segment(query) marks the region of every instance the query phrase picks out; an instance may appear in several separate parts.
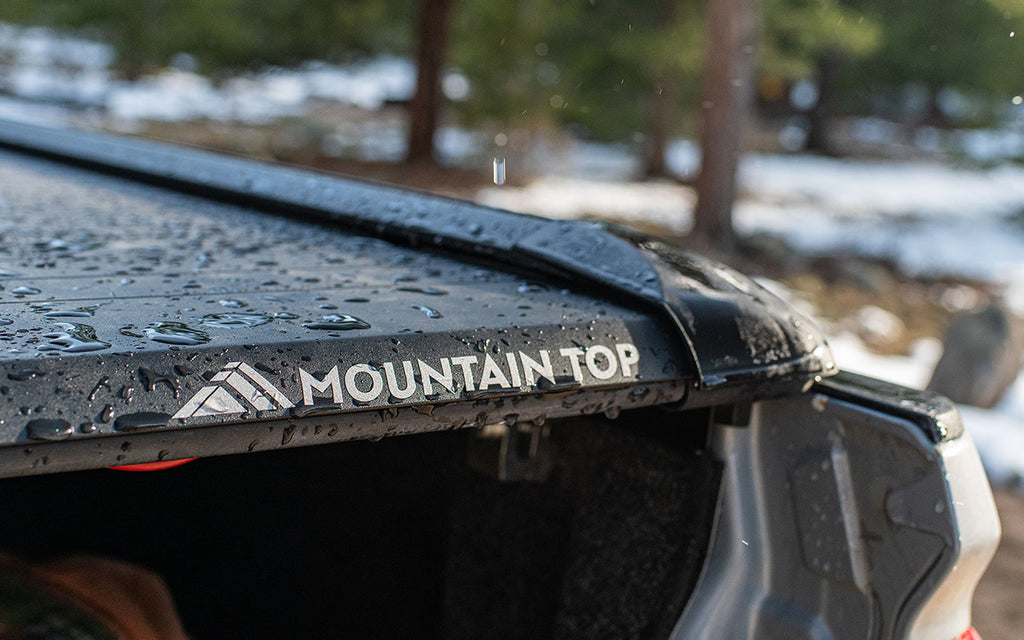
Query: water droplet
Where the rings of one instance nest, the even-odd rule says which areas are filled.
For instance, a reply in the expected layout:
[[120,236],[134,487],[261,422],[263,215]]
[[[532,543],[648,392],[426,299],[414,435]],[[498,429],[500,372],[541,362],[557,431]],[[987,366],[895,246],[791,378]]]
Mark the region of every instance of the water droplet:
[[174,397],[178,397],[180,389],[180,384],[177,377],[171,373],[161,373],[144,366],[139,368],[138,373],[141,380],[144,383],[146,391],[153,392],[158,384],[164,383],[172,392]]
[[434,296],[440,296],[447,295],[449,292],[434,287],[429,286],[425,287],[398,287],[397,290],[400,291],[411,292]]
[[370,324],[356,317],[346,314],[333,314],[324,316],[322,322],[312,322],[302,323],[305,328],[317,330],[345,330],[366,329],[370,328]]
[[55,419],[37,419],[29,422],[26,427],[27,434],[30,439],[37,440],[63,440],[71,436],[74,430],[72,425],[65,420]]
[[73,318],[83,318],[92,317],[97,309],[99,308],[99,305],[92,305],[94,306],[82,307],[72,310],[63,310],[51,311],[44,314],[45,317],[52,318],[70,317]]
[[505,158],[502,156],[498,156],[493,159],[492,165],[493,181],[495,185],[504,185],[506,180],[506,175]]
[[647,396],[650,392],[649,388],[645,387],[637,387],[630,391],[629,396],[631,400],[637,401],[641,400]]
[[39,376],[45,375],[44,373],[34,369],[22,369],[20,370],[8,373],[8,379],[21,382],[29,380]]
[[11,290],[12,294],[20,296],[29,295],[35,295],[41,293],[41,290],[32,287],[24,286],[20,286]]
[[14,323],[13,319],[0,317],[0,326],[6,326]]
[[204,315],[200,322],[201,325],[219,328],[230,328],[253,327],[269,323],[274,319],[270,316],[253,313],[220,313]]
[[112,420],[114,413],[113,407],[107,403],[103,408],[97,416],[97,420],[102,423],[107,424]]
[[1024,99],[1021,95],[1017,95],[1012,98],[1011,102],[1015,105],[1019,105],[1024,104]]
[[218,304],[224,307],[229,308],[243,308],[248,306],[247,304],[241,301],[232,299],[221,299],[223,300],[218,300]]
[[121,415],[114,421],[114,429],[118,431],[127,431],[145,428],[160,427],[164,426],[170,421],[171,417],[169,414],[156,412],[139,412],[137,413]]
[[59,332],[49,333],[42,336],[48,342],[37,347],[37,350],[44,352],[51,351],[61,351],[67,353],[78,353],[95,351],[108,348],[112,344],[98,340],[94,328],[88,325],[77,323],[58,323]]
[[620,414],[620,410],[617,406],[613,406],[608,408],[604,411],[604,415],[610,420],[614,420],[618,418]]
[[291,313],[285,312],[278,312],[272,314],[272,318],[275,319],[289,320],[298,319],[299,316]]
[[154,341],[168,344],[186,346],[197,346],[209,342],[210,338],[206,333],[192,328],[180,322],[163,321],[151,324],[146,330],[147,336]]
[[524,282],[517,287],[517,291],[524,294],[533,293],[539,293],[547,290],[546,286],[542,284],[530,282]]
[[434,319],[438,319],[444,317],[441,313],[434,309],[430,307],[422,305],[412,305],[411,308],[417,310],[421,312],[429,318]]

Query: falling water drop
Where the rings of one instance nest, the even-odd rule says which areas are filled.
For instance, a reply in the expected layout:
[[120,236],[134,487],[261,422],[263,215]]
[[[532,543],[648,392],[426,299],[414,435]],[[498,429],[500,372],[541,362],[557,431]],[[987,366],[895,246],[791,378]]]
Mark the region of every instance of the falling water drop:
[[496,156],[493,160],[493,182],[497,185],[504,185],[506,180],[506,175],[505,158],[502,156]]

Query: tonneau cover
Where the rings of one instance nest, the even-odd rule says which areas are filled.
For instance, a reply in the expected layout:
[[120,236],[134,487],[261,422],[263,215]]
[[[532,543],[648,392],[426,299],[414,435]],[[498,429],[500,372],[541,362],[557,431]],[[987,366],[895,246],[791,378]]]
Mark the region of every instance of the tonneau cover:
[[[590,224],[546,221],[447,199],[136,141],[3,122],[0,145],[61,161],[57,164],[10,151],[0,153],[0,340],[0,474],[9,475],[243,451],[594,412],[666,403],[709,404],[799,389],[834,368],[820,333],[788,307],[733,271],[643,239],[624,239]],[[67,165],[100,169],[106,176]]]

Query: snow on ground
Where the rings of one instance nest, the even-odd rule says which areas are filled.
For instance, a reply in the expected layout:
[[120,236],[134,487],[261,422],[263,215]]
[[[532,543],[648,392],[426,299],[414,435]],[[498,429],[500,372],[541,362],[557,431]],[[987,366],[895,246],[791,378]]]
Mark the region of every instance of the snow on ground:
[[918,340],[912,347],[910,356],[896,356],[876,354],[867,349],[858,337],[847,332],[843,332],[829,336],[829,343],[836,361],[842,369],[887,380],[906,386],[920,389],[925,387],[929,381],[933,370],[942,353],[942,346],[939,340],[930,338]]
[[205,119],[254,123],[266,123],[278,118],[303,115],[307,102],[318,99],[351,105],[368,110],[376,110],[389,101],[402,101],[410,98],[415,85],[415,69],[408,60],[393,58],[379,58],[345,68],[320,62],[309,63],[298,69],[269,69],[258,73],[230,79],[218,86],[205,77],[187,70],[167,69],[134,83],[114,82],[108,85],[104,98],[105,107],[112,117],[124,120],[151,120],[174,121]]
[[486,189],[478,195],[478,200],[492,206],[505,209],[528,212],[552,218],[576,218],[584,215],[618,220],[625,224],[653,221],[677,233],[684,233],[690,226],[690,217],[679,213],[691,210],[696,200],[692,191],[667,183],[600,182],[576,178],[550,178],[538,178],[524,187],[515,189],[495,188]]
[[[890,259],[911,275],[951,275],[983,280],[1003,286],[1010,305],[1024,311],[1024,167],[1008,165],[985,169],[965,169],[937,163],[840,160],[810,156],[751,154],[744,159],[740,172],[741,198],[735,211],[735,224],[740,234],[768,233],[783,237],[795,250],[813,255],[844,252]],[[503,208],[559,217],[615,215],[626,221],[639,218],[681,234],[692,226],[693,191],[683,186],[625,181],[593,183],[583,171],[567,171],[565,177],[546,177],[522,188],[487,188],[478,195],[482,202]],[[602,200],[594,194],[600,191],[616,194],[613,199]]]
[[[980,279],[1002,287],[1008,303],[1021,314],[1024,307],[1024,169],[1008,166],[972,171],[932,163],[891,163],[835,160],[815,157],[754,155],[745,160],[740,175],[743,197],[736,210],[736,225],[742,234],[765,232],[783,237],[798,251],[817,255],[840,251],[891,259],[912,275],[953,275]],[[623,182],[598,184],[577,176],[541,179],[523,188],[489,188],[480,193],[480,201],[497,206],[557,217],[607,216],[627,222],[640,219],[682,234],[691,226],[692,191],[678,185]],[[1004,483],[1024,476],[1024,375],[995,409],[963,408],[962,415],[994,482]],[[871,352],[858,337],[845,331],[831,334],[830,341],[840,368],[923,389],[943,349],[937,339],[919,341],[908,356],[882,356]]]
[[741,233],[768,232],[783,236],[796,250],[822,254],[839,250],[892,259],[910,274],[950,274],[1009,284],[1021,278],[1024,252],[1024,219],[1017,220],[1024,211],[1024,168],[1006,165],[988,169],[964,169],[936,163],[837,160],[804,156],[752,155],[743,162],[740,179],[746,196],[737,208],[736,224]]
[[[23,99],[73,106],[102,108],[111,118],[127,121],[143,119],[169,121],[204,119],[260,123],[303,113],[303,105],[314,99],[329,100],[370,110],[378,109],[388,101],[402,101],[410,98],[415,86],[415,68],[410,60],[391,57],[382,57],[343,67],[319,62],[310,62],[297,69],[270,68],[260,72],[233,78],[219,85],[185,67],[166,69],[133,82],[118,80],[110,69],[116,54],[111,46],[35,27],[23,28],[0,23],[0,90]],[[34,107],[23,105],[23,110],[7,109],[5,115],[14,119],[33,118]],[[445,85],[458,94],[458,77],[448,77]],[[189,62],[189,56],[180,56],[183,62]]]

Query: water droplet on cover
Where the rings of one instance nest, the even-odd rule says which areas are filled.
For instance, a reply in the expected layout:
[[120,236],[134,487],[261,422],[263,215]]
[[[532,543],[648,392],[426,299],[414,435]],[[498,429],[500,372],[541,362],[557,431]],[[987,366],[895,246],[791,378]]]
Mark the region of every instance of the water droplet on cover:
[[428,286],[426,287],[398,287],[397,290],[400,291],[411,292],[434,296],[440,296],[447,295],[449,292],[433,287]]
[[43,336],[47,343],[36,347],[40,352],[57,351],[68,353],[80,353],[100,350],[110,347],[110,343],[98,340],[94,328],[88,325],[77,323],[58,323],[59,332],[48,333]]
[[27,434],[30,439],[37,440],[63,440],[71,436],[74,430],[72,425],[65,420],[55,419],[37,419],[29,422],[26,427]]
[[113,419],[114,411],[112,406],[108,404],[109,405],[105,405],[98,415],[97,420],[102,423],[107,424]]
[[128,431],[138,429],[164,426],[169,422],[171,418],[170,414],[155,412],[140,412],[136,413],[121,415],[114,421],[114,429],[118,431]]
[[533,293],[537,293],[542,292],[547,290],[546,286],[541,284],[529,282],[524,282],[517,287],[517,291],[524,294]]
[[370,324],[354,316],[346,314],[330,314],[323,317],[323,321],[319,322],[312,322],[302,323],[305,328],[317,330],[346,330],[367,329],[371,327]]
[[267,315],[252,313],[220,313],[204,315],[200,322],[201,325],[219,328],[230,328],[253,327],[269,323],[274,319]]
[[44,314],[44,317],[53,318],[69,317],[74,318],[82,318],[93,317],[95,310],[99,307],[94,306],[90,307],[82,307],[72,310],[65,310],[51,311]]
[[444,317],[441,313],[434,309],[430,307],[422,305],[412,305],[411,308],[417,310],[421,312],[429,318],[434,319],[438,319]]
[[146,330],[147,336],[153,341],[167,344],[185,346],[197,346],[209,342],[210,338],[206,333],[192,328],[180,322],[163,321],[151,324]]

